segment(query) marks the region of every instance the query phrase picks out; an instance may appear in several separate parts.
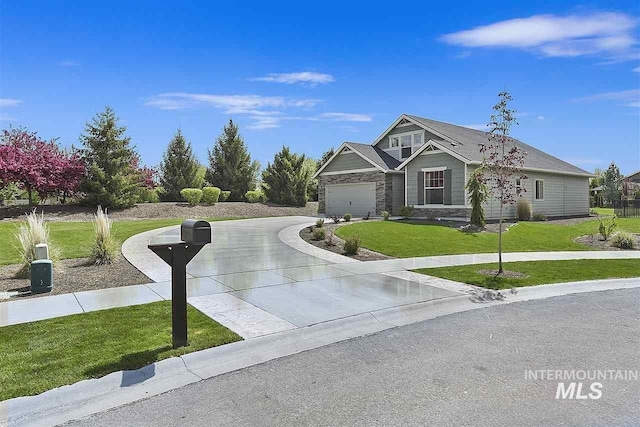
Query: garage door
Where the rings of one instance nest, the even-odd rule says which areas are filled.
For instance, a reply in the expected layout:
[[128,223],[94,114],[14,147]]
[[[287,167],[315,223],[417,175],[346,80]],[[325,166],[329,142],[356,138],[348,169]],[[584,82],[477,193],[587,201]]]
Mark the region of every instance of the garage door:
[[375,183],[360,183],[356,184],[345,184],[327,185],[325,188],[326,214],[330,215],[334,214],[343,215],[348,212],[355,217],[364,217],[368,214],[372,215],[376,215],[376,204]]

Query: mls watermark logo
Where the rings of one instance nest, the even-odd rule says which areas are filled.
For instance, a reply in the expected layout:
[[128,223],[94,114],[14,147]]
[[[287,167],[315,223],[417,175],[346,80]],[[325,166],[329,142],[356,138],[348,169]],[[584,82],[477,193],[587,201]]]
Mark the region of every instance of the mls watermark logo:
[[637,381],[639,377],[638,370],[608,370],[525,370],[525,379],[536,381],[548,381],[557,382],[555,397],[556,400],[597,400],[603,397],[604,382],[609,381]]

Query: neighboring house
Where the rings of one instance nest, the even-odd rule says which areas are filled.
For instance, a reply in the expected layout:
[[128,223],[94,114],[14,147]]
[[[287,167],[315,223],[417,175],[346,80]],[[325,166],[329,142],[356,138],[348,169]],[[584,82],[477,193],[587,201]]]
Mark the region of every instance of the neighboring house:
[[[371,144],[344,142],[335,153],[314,175],[318,180],[319,213],[342,215],[348,212],[355,216],[378,215],[385,210],[397,215],[403,205],[415,206],[414,216],[449,218],[469,218],[471,210],[469,198],[464,187],[468,177],[481,163],[483,158],[478,145],[488,141],[486,132],[409,115],[403,114]],[[515,139],[516,144],[527,152],[524,173],[528,178],[520,183],[525,191],[521,197],[530,200],[534,211],[550,216],[580,216],[589,214],[589,179],[592,174]],[[485,205],[485,213],[488,219],[498,219],[499,203],[492,197]],[[516,217],[515,205],[506,205],[505,217]]]

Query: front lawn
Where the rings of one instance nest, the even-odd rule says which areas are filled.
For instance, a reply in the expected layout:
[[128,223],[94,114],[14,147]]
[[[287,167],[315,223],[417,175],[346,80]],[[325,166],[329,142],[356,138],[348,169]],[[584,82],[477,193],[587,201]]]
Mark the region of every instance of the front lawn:
[[503,264],[504,270],[523,273],[529,276],[520,278],[508,277],[495,277],[479,273],[480,270],[497,270],[497,263],[423,269],[415,270],[415,272],[493,289],[508,289],[506,288],[576,281],[604,279],[619,278],[640,277],[640,261],[636,259],[602,259],[600,260],[579,260],[545,261],[513,262]]
[[[360,235],[362,247],[394,257],[411,257],[474,253],[490,253],[497,252],[498,234],[489,232],[469,233],[445,226],[406,221],[371,221],[342,226],[337,229],[336,235],[343,239],[354,234]],[[580,236],[598,233],[598,220],[591,220],[572,225],[563,225],[541,222],[522,222],[512,226],[503,235],[503,252],[593,250],[588,246],[573,242],[573,239]],[[618,230],[640,233],[640,218],[618,218]]]
[[0,328],[0,401],[15,397],[38,394],[47,390],[86,379],[100,377],[115,371],[137,369],[157,361],[195,351],[241,340],[239,336],[192,307],[188,305],[188,324],[189,346],[173,350],[171,344],[171,301],[166,301],[148,304],[104,310]]
[[[56,221],[46,223],[49,225],[51,241],[61,249],[63,259],[88,257],[91,243],[94,237],[94,231],[92,222],[72,222]],[[156,219],[148,220],[113,221],[113,233],[120,246],[130,236],[146,231],[173,225],[178,225],[184,220],[180,219]],[[15,248],[17,244],[15,236],[19,222],[0,222],[0,265],[14,264],[20,261],[18,252]],[[207,221],[221,221],[229,218],[211,218]]]

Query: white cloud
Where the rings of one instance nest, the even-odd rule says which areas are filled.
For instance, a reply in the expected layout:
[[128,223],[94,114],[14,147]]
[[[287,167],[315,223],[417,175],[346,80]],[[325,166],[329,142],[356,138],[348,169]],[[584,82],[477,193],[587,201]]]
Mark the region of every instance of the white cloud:
[[371,116],[364,114],[345,113],[337,112],[330,112],[328,113],[324,113],[320,115],[320,119],[321,118],[327,119],[335,121],[362,122],[371,122],[372,119]]
[[61,67],[76,67],[81,66],[81,63],[76,61],[64,60],[66,61],[61,61],[57,62],[57,65]]
[[243,95],[223,95],[177,92],[158,94],[146,100],[144,105],[164,110],[180,110],[202,106],[210,106],[221,110],[226,114],[245,116],[254,121],[248,127],[252,129],[267,129],[279,127],[283,121],[289,120],[359,122],[370,122],[372,118],[368,115],[353,113],[337,113],[333,112],[313,115],[290,114],[290,110],[308,111],[323,101],[319,99],[296,99],[277,96]]
[[542,115],[540,115],[536,117],[538,118],[536,119],[541,120],[545,120],[545,117]]
[[614,101],[619,103],[624,106],[634,108],[640,108],[640,89],[632,89],[628,90],[600,93],[572,100],[575,102],[586,102],[609,101]]
[[628,60],[637,57],[638,40],[635,34],[639,19],[622,13],[612,12],[599,12],[590,14],[561,16],[551,15],[538,15],[501,21],[495,23],[444,35],[441,40],[449,44],[471,48],[476,47],[512,48],[534,51],[548,57],[573,57],[587,55],[599,55],[618,60]]
[[305,72],[283,73],[271,73],[267,76],[249,79],[252,81],[258,81],[291,84],[306,84],[312,86],[319,84],[327,84],[335,81],[334,77],[329,74],[306,71]]
[[23,103],[23,101],[22,100],[7,98],[0,98],[0,108],[14,107],[19,105]]

